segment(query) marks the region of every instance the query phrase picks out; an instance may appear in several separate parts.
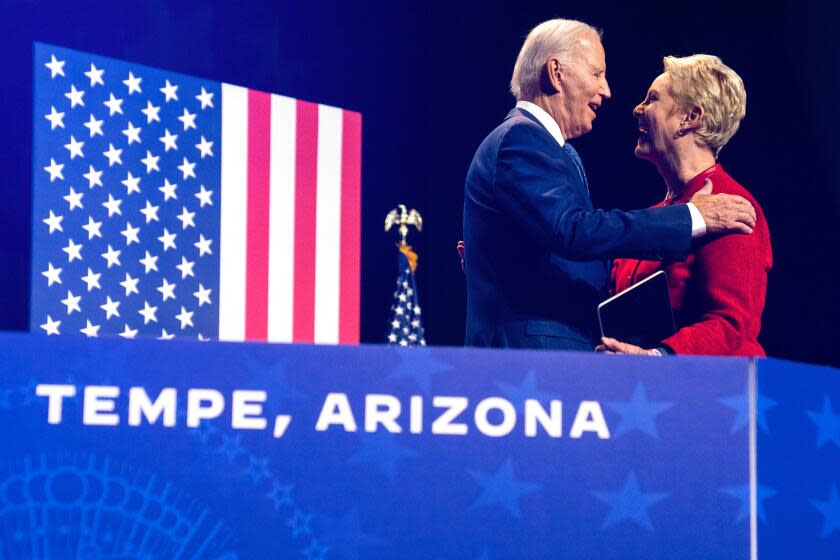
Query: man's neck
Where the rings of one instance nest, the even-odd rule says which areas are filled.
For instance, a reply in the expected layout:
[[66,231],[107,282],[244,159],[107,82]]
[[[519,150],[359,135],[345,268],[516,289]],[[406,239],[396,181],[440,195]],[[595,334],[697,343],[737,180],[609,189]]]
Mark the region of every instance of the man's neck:
[[546,112],[558,125],[564,138],[568,140],[569,138],[568,132],[563,125],[563,120],[560,108],[559,100],[557,95],[549,96],[543,94],[539,94],[533,99],[527,100],[530,102],[538,106]]

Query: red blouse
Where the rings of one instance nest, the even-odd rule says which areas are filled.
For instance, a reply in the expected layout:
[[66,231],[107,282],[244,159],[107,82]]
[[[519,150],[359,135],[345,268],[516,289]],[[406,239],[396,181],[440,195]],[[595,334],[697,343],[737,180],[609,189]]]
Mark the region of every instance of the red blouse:
[[736,182],[717,164],[699,174],[689,182],[683,195],[667,203],[685,203],[702,187],[706,178],[712,179],[714,193],[736,194],[745,198],[754,206],[757,216],[756,225],[752,234],[707,235],[694,241],[691,253],[685,261],[667,262],[626,259],[616,259],[611,273],[616,294],[661,269],[666,270],[672,307],[678,331],[662,343],[678,354],[695,354],[761,356],[766,354],[757,340],[761,324],[761,315],[764,307],[768,272],[772,265],[772,254],[768,227],[762,209],[749,192]]

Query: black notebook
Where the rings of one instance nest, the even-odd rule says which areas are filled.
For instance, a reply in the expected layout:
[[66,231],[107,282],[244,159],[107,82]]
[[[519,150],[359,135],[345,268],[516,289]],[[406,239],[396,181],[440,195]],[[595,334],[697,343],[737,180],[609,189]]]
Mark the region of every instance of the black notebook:
[[602,335],[646,348],[657,347],[663,339],[675,334],[675,326],[670,301],[665,271],[659,271],[624,291],[598,304],[598,316]]

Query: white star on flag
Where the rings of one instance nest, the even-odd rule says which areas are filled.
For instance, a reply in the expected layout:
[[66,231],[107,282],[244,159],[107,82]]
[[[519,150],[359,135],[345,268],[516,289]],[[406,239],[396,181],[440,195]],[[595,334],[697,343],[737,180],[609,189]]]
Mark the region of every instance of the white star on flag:
[[102,203],[102,206],[108,210],[108,217],[110,218],[115,214],[122,215],[120,208],[122,201],[119,199],[114,199],[112,194],[109,193],[107,202]]
[[138,236],[140,229],[139,227],[132,227],[130,222],[126,222],[126,228],[120,232],[126,239],[126,246],[130,246],[132,242],[140,244],[139,236]]
[[103,186],[101,178],[103,171],[98,171],[92,166],[94,165],[89,165],[89,169],[87,173],[82,175],[88,180],[90,189],[93,189],[94,186]]
[[81,253],[82,244],[78,244],[74,243],[72,239],[68,239],[68,245],[62,249],[68,256],[68,262],[73,262],[74,259],[82,260]]
[[89,133],[91,138],[97,135],[103,135],[102,125],[104,121],[96,119],[92,113],[90,115],[88,122],[83,125],[89,129]]
[[162,279],[163,283],[156,289],[161,293],[164,303],[168,299],[176,299],[174,291],[176,284],[170,283],[164,278]]
[[99,281],[102,273],[95,273],[88,267],[87,271],[87,275],[82,277],[82,279],[87,285],[87,291],[90,292],[94,287],[101,290],[101,286]]
[[50,114],[44,116],[49,122],[50,120],[51,130],[53,130],[57,127],[64,128],[63,118],[66,113],[56,111],[55,107],[51,105],[51,110]]
[[52,55],[50,63],[45,63],[45,66],[50,70],[51,74],[50,78],[54,78],[58,75],[64,77],[65,75],[63,69],[66,61],[60,61],[56,59],[55,55]]
[[62,197],[69,203],[69,211],[71,211],[75,208],[83,209],[83,204],[82,206],[81,200],[83,196],[83,193],[77,193],[71,186],[68,195]]
[[213,156],[212,148],[214,143],[209,141],[202,135],[200,143],[195,146],[200,152],[201,160],[206,156],[214,157]]
[[103,103],[109,110],[109,116],[112,116],[117,113],[123,114],[122,105],[124,99],[116,98],[112,92],[109,99]]
[[71,91],[65,93],[65,97],[69,99],[71,103],[71,109],[76,107],[77,105],[84,106],[83,96],[85,95],[85,91],[76,89],[75,85],[71,85]]
[[107,268],[109,269],[113,266],[122,266],[119,259],[121,252],[120,250],[114,250],[110,244],[107,244],[108,250],[100,255],[107,261]]
[[117,335],[127,339],[131,339],[135,338],[138,333],[138,329],[130,329],[129,325],[126,322],[124,330]]
[[86,320],[86,327],[79,330],[88,337],[98,337],[99,330],[101,325],[96,325],[92,324],[90,320]]
[[121,132],[126,136],[129,147],[133,142],[141,143],[140,134],[142,128],[138,127],[134,127],[131,121],[129,121],[126,129]]
[[138,77],[135,77],[133,73],[129,71],[127,79],[122,81],[128,88],[128,95],[131,95],[133,93],[142,93],[140,86],[141,81],[142,83],[142,78]]
[[61,321],[59,320],[54,321],[48,314],[46,323],[40,325],[41,328],[44,329],[47,335],[60,335],[59,328]]
[[165,148],[165,152],[167,152],[171,149],[178,150],[177,144],[178,134],[171,134],[167,128],[164,133],[164,135],[158,139],[164,144]]
[[188,326],[192,327],[193,323],[192,319],[194,312],[188,311],[181,305],[181,312],[175,317],[180,321],[182,330]]
[[183,180],[186,180],[190,177],[196,178],[194,170],[197,163],[190,163],[187,158],[183,156],[183,161],[181,165],[177,166],[178,169],[182,171],[183,176]]
[[172,184],[165,178],[164,180],[165,182],[163,186],[159,187],[159,190],[163,193],[164,197],[164,202],[168,201],[171,198],[177,199],[176,191],[177,187],[177,184]]
[[148,274],[151,270],[158,271],[157,263],[158,257],[156,256],[152,256],[149,251],[145,251],[145,257],[139,260],[140,263],[144,265],[145,270],[145,274]]
[[102,153],[108,158],[109,167],[113,166],[116,163],[122,165],[121,155],[123,151],[122,149],[116,149],[113,144],[114,143],[109,143],[109,149]]
[[119,284],[124,288],[126,297],[134,293],[140,294],[137,287],[139,282],[139,278],[132,278],[130,274],[126,272],[125,279]]
[[106,296],[106,303],[99,307],[106,313],[106,320],[108,320],[113,316],[119,317],[119,310],[118,310],[120,303],[119,301],[113,301],[110,296]]
[[42,220],[49,228],[49,233],[51,234],[55,231],[63,231],[61,223],[63,219],[63,216],[55,215],[53,211],[50,209],[49,217]]
[[81,229],[85,229],[88,233],[88,241],[96,237],[102,237],[101,228],[102,222],[98,222],[93,220],[92,216],[89,216],[87,225],[83,225]]
[[160,113],[160,106],[154,106],[151,101],[147,101],[147,106],[145,109],[141,109],[141,112],[145,114],[147,119],[147,124],[151,124],[153,121],[160,122],[159,111]]
[[104,71],[103,69],[97,69],[95,65],[91,63],[90,70],[84,73],[90,80],[90,86],[93,87],[98,84],[104,86],[104,82],[102,78]]
[[165,96],[165,102],[167,103],[173,100],[178,101],[177,92],[179,86],[171,84],[169,80],[166,80],[166,86],[159,89]]
[[139,187],[140,178],[132,175],[130,171],[127,174],[126,178],[120,182],[125,186],[127,191],[126,196],[131,195],[133,192],[140,193],[141,191]]
[[138,312],[144,319],[144,325],[150,322],[157,322],[156,314],[157,312],[157,307],[149,305],[147,301],[144,301],[144,308]]
[[201,109],[203,110],[208,107],[213,108],[214,106],[212,100],[214,94],[206,91],[204,87],[201,87],[201,93],[195,96],[201,103]]
[[212,239],[205,239],[203,235],[204,234],[200,234],[199,241],[194,244],[199,250],[199,257],[203,256],[206,254],[213,254],[210,246],[212,242]]
[[185,107],[181,116],[177,119],[183,123],[183,130],[186,131],[191,128],[196,129],[197,128],[195,123],[196,115],[195,113],[190,113]]
[[69,289],[67,292],[67,297],[60,302],[67,307],[67,314],[70,315],[74,311],[81,312],[81,309],[79,303],[81,299],[81,296],[74,296]]
[[159,171],[159,167],[158,162],[161,156],[153,156],[150,151],[147,150],[146,157],[140,160],[146,167],[146,173],[149,174],[152,170]]
[[62,171],[63,171],[64,164],[59,164],[52,158],[50,158],[50,164],[43,169],[50,174],[50,180],[51,184],[56,178],[63,180],[64,179]]
[[71,135],[69,144],[65,144],[65,148],[69,151],[71,160],[78,156],[79,157],[84,157],[82,150],[84,143],[83,141],[78,141]]
[[48,263],[48,270],[41,273],[46,277],[48,282],[48,286],[51,286],[55,283],[62,284],[60,276],[63,268],[56,268],[50,263]]

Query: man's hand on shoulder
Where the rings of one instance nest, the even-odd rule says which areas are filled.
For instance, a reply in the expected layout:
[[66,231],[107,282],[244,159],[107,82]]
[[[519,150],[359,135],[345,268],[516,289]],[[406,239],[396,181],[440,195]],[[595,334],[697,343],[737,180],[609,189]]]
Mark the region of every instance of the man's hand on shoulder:
[[755,210],[750,202],[738,195],[720,194],[712,194],[712,182],[708,178],[703,186],[690,200],[701,214],[705,222],[707,234],[722,233],[741,233],[750,234],[755,226],[756,218]]

